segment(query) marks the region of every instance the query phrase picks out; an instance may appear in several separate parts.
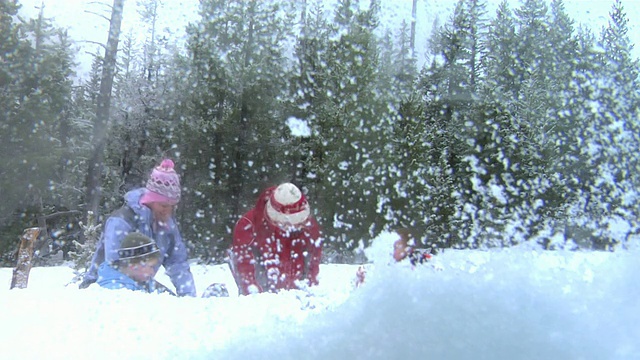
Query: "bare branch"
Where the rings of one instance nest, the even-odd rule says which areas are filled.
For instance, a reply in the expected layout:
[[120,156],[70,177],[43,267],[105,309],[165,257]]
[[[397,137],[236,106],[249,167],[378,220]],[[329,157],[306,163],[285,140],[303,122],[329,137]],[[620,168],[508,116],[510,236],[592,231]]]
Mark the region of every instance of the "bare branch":
[[[82,40],[77,42],[88,43],[98,45],[102,47],[104,50],[106,47],[107,46],[102,43],[90,40]],[[90,54],[92,54],[91,52]]]
[[99,1],[94,1],[87,3],[90,5],[98,4],[96,5],[102,5],[110,9],[111,11],[113,8],[113,6],[107,3],[106,3]]
[[54,213],[47,215],[41,217],[46,220],[47,220],[63,216],[72,215],[77,215],[82,214],[82,212],[78,210],[70,210],[68,211],[63,211]]
[[104,19],[108,21],[110,21],[110,18],[101,14],[88,10],[85,10],[85,12],[90,14],[95,15]]

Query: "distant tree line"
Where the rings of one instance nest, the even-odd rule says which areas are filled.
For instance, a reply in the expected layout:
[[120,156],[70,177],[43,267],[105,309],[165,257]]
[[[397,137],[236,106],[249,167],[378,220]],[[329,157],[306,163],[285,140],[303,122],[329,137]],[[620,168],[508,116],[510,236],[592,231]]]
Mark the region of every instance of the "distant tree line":
[[[638,232],[639,128],[638,60],[633,57],[626,14],[620,0],[613,1],[607,26],[597,32],[575,25],[561,0],[525,0],[515,8],[504,0],[493,15],[488,14],[484,0],[459,0],[452,14],[425,39],[414,39],[428,44],[427,62],[419,66],[411,34],[411,18],[395,29],[382,22],[380,1],[339,0],[330,9],[320,1],[201,0],[199,18],[186,27],[186,43],[158,26],[158,0],[142,0],[138,14],[146,35],[141,43],[131,34],[121,34],[103,152],[99,220],[121,205],[123,192],[143,185],[151,168],[165,156],[175,160],[182,179],[183,197],[176,212],[192,255],[206,261],[222,261],[236,219],[253,204],[260,189],[289,180],[304,188],[325,234],[326,253],[352,253],[387,228],[410,227],[424,245],[439,249],[501,247],[534,240],[547,247],[613,249]],[[0,255],[3,262],[12,262],[20,233],[40,216],[61,211],[88,210],[87,174],[95,147],[98,101],[103,63],[99,46],[88,78],[74,82],[74,42],[41,11],[37,19],[18,19],[18,2],[0,2],[0,200]],[[66,219],[52,239],[72,233],[81,236],[79,221]],[[311,133],[300,136],[286,125],[290,119],[306,122]],[[626,234],[614,233],[615,224],[625,224]]]

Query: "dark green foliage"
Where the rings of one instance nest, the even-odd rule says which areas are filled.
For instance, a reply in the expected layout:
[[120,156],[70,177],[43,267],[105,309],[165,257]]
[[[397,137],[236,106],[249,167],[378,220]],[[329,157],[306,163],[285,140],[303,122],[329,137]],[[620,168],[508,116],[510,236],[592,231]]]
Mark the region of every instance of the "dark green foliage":
[[[593,41],[583,34],[576,35],[561,1],[552,1],[550,13],[546,3],[540,0],[527,0],[512,14],[507,2],[503,2],[488,29],[483,27],[482,17],[473,17],[473,2],[459,1],[451,20],[435,33],[430,46],[434,56],[433,64],[421,72],[421,90],[426,102],[423,115],[408,117],[412,136],[397,137],[402,154],[431,153],[433,157],[421,161],[414,155],[398,164],[410,164],[423,170],[408,176],[412,196],[438,193],[437,210],[451,209],[442,213],[425,207],[421,212],[436,232],[427,231],[426,237],[447,246],[502,246],[520,242],[547,230],[567,233],[565,227],[585,226],[594,229],[592,239],[607,239],[606,230],[613,215],[635,225],[633,206],[623,199],[633,199],[634,172],[637,156],[626,150],[638,148],[633,123],[623,119],[635,119],[637,64],[630,61],[628,40],[625,36],[625,17],[618,2],[613,6],[611,26],[603,33],[604,48],[613,47],[603,56],[617,69],[605,76],[606,69],[593,54]],[[474,39],[486,45],[487,52],[478,52],[482,72],[473,67]],[[400,118],[399,128],[406,128],[406,118]],[[616,115],[608,115],[607,108],[615,108]],[[610,94],[617,100],[602,97]],[[625,91],[616,91],[626,86],[630,87]]]
[[[55,28],[42,11],[37,19],[23,21],[16,16],[18,7],[11,2],[0,3],[0,110],[0,157],[4,160],[0,176],[1,201],[0,206],[0,228],[14,222],[15,214],[20,214],[30,208],[43,210],[48,206],[56,204],[74,207],[76,203],[68,189],[68,179],[64,171],[64,150],[67,145],[61,135],[66,131],[70,110],[73,57],[70,40],[63,30]],[[14,228],[0,236],[5,241],[16,241],[23,230]]]
[[190,26],[188,44],[191,72],[187,80],[191,86],[188,97],[189,111],[181,128],[180,138],[190,140],[181,144],[181,154],[188,169],[194,172],[188,183],[193,195],[193,203],[189,202],[183,210],[198,216],[190,225],[213,253],[221,254],[230,244],[230,232],[239,216],[252,205],[258,192],[266,187],[292,178],[289,139],[279,103],[286,85],[287,60],[284,53],[284,43],[290,36],[289,3],[277,3],[234,1],[206,1],[201,3],[201,19]]
[[382,143],[390,132],[388,102],[389,82],[383,83],[378,79],[379,52],[374,32],[378,25],[379,5],[374,1],[365,9],[361,9],[357,1],[340,1],[333,14],[333,25],[324,17],[322,7],[317,3],[306,12],[302,26],[303,30],[296,49],[299,62],[299,71],[292,81],[290,114],[307,122],[311,131],[310,137],[301,139],[299,150],[308,154],[302,156],[300,166],[304,175],[299,182],[307,188],[309,197],[315,205],[317,218],[323,227],[328,240],[337,242],[350,249],[360,246],[360,239],[371,238],[371,231],[379,231],[383,223],[378,202],[385,200],[378,192],[384,190],[386,175],[385,167],[389,148]]
[[[183,194],[177,216],[193,257],[222,262],[237,218],[253,205],[260,190],[288,180],[304,189],[325,235],[326,251],[334,260],[357,261],[354,253],[382,230],[407,227],[418,234],[420,244],[436,248],[508,246],[534,238],[548,248],[571,247],[615,248],[621,239],[610,231],[612,221],[627,221],[630,233],[638,232],[639,140],[638,62],[628,37],[628,21],[621,2],[614,0],[608,26],[597,36],[584,28],[576,29],[562,1],[525,0],[515,5],[504,0],[492,17],[481,0],[460,0],[443,26],[436,26],[429,41],[428,65],[418,70],[416,55],[411,47],[408,22],[390,29],[381,15],[379,1],[340,0],[330,6],[324,2],[202,0],[199,18],[187,27],[186,48],[158,25],[157,0],[140,1],[140,25],[145,29],[143,40],[125,35],[120,43],[105,153],[101,209],[106,214],[120,206],[125,191],[143,185],[151,169],[165,156],[173,159],[182,178]],[[22,231],[54,205],[70,209],[83,209],[86,190],[83,183],[88,167],[103,59],[96,57],[89,77],[72,84],[72,41],[42,15],[36,20],[18,21],[12,1],[0,3],[0,153],[5,162],[1,170],[0,251],[8,260]],[[290,120],[307,124],[309,133],[298,134],[287,125]],[[561,233],[569,243],[554,240]]]

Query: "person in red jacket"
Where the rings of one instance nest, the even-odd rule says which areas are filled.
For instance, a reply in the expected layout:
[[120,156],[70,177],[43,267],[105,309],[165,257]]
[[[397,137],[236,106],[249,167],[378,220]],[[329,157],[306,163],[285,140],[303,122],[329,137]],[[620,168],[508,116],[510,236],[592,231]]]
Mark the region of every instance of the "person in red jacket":
[[277,292],[281,290],[296,289],[300,287],[318,285],[319,268],[322,252],[322,241],[318,224],[311,214],[307,200],[298,187],[290,183],[285,183],[267,189],[260,194],[255,206],[240,218],[234,228],[232,247],[229,251],[230,266],[240,295],[265,292]]

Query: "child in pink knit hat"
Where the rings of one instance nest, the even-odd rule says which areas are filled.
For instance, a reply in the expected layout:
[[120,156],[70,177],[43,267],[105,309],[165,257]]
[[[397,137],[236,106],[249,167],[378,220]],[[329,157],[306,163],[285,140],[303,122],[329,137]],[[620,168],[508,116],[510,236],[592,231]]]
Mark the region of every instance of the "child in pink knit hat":
[[119,262],[121,243],[127,234],[137,232],[152,239],[158,247],[160,254],[160,262],[156,267],[164,266],[166,274],[170,277],[178,295],[196,296],[196,292],[193,278],[188,261],[188,253],[175,219],[175,209],[181,197],[181,190],[179,177],[175,170],[173,161],[169,159],[164,159],[161,164],[153,169],[147,182],[146,186],[131,190],[124,195],[124,205],[119,209],[115,211],[107,218],[101,238],[98,244],[90,267],[84,277],[81,288],[86,287],[97,280],[99,267],[104,264],[113,264]]

